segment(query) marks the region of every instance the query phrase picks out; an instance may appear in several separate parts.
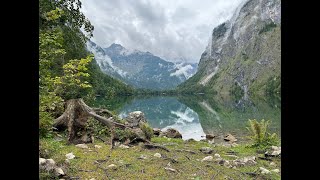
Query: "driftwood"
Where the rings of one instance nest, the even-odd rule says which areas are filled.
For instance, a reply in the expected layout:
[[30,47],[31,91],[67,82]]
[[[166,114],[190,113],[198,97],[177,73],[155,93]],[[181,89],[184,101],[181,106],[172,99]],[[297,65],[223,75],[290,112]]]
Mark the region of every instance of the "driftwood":
[[[93,136],[87,133],[85,127],[89,117],[91,117],[98,121],[109,128],[113,132],[111,133],[112,139],[111,137],[111,142],[112,148],[114,145],[113,139],[114,135],[114,128],[128,129],[134,132],[132,128],[124,124],[118,123],[113,121],[113,116],[109,110],[96,108],[92,108],[85,104],[81,98],[79,99],[71,99],[66,102],[65,111],[61,116],[55,119],[53,127],[59,130],[68,129],[68,143],[78,144],[79,143],[88,143],[93,141]],[[103,116],[109,116],[107,118]]]

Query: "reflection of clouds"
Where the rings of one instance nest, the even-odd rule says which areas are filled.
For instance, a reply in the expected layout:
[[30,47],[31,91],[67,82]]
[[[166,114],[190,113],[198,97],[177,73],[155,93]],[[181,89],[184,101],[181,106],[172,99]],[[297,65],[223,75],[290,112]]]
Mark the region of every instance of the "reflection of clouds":
[[205,136],[205,134],[200,123],[199,122],[199,118],[197,113],[188,107],[184,109],[184,110],[180,108],[178,111],[171,111],[171,115],[172,114],[176,116],[174,121],[175,123],[164,128],[161,130],[165,130],[169,128],[173,128],[179,131],[182,135],[182,137],[184,140],[192,138],[196,140],[199,140],[204,139],[200,136]]
[[186,111],[182,111],[181,109],[178,111],[171,111],[171,115],[172,114],[176,115],[177,118],[176,123],[182,123],[180,124],[190,123],[196,120],[199,120],[198,114],[193,111],[193,110],[188,107],[184,110]]
[[205,134],[200,124],[201,123],[197,123],[181,124],[177,124],[176,122],[176,124],[168,126],[162,129],[163,131],[169,128],[173,128],[179,131],[182,135],[182,139],[185,140],[192,138],[196,140],[200,140],[204,138],[200,136],[205,136]]

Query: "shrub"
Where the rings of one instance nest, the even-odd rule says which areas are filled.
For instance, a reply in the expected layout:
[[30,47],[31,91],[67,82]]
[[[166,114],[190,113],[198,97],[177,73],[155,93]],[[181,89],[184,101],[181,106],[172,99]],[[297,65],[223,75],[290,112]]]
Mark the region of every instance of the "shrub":
[[52,130],[53,118],[50,113],[46,112],[39,112],[39,136],[42,137],[51,137],[52,135]]
[[262,148],[273,145],[278,145],[279,143],[279,139],[277,135],[275,133],[271,134],[268,131],[267,133],[270,122],[269,120],[265,121],[263,118],[259,123],[256,119],[250,120],[249,118],[248,123],[249,127],[247,127],[247,128],[251,134],[252,135],[248,137],[255,142],[253,144],[252,146],[255,147],[262,147]]
[[151,140],[151,139],[153,135],[153,129],[148,125],[150,124],[144,123],[143,123],[139,125],[141,130],[143,131],[147,140]]

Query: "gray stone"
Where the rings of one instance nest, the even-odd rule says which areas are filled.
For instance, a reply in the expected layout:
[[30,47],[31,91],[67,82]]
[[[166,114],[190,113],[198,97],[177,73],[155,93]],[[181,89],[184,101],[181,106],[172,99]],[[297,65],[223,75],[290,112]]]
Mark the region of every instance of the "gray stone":
[[98,145],[94,145],[95,148],[99,149],[103,146]]
[[169,138],[178,138],[182,139],[182,136],[180,132],[172,128],[168,128],[165,132],[161,133],[161,136],[165,136]]
[[270,174],[271,172],[265,168],[261,167],[259,168],[262,175],[263,174]]
[[60,176],[61,176],[65,175],[64,171],[61,169],[63,168],[57,167],[53,169],[55,170],[54,171],[55,175]]
[[203,147],[199,149],[201,150],[200,151],[205,154],[210,154],[214,151],[210,148],[208,147]]
[[106,167],[109,169],[117,169],[117,166],[115,164],[111,164]]
[[200,161],[202,162],[207,161],[212,161],[213,159],[213,157],[212,156],[208,156],[204,158]]
[[224,138],[225,141],[234,142],[238,141],[237,140],[234,136],[229,133],[230,134],[227,134]]
[[129,126],[132,127],[140,127],[138,126],[142,123],[146,123],[147,122],[145,116],[143,112],[139,111],[135,111],[130,113],[129,114],[126,118],[125,120],[127,121]]
[[280,170],[278,169],[272,169],[274,170],[270,170],[275,173],[280,173]]
[[66,156],[68,160],[76,158],[75,157],[75,156],[72,152],[65,155]]
[[88,149],[88,146],[85,144],[78,144],[74,146],[76,146],[76,147],[84,149]]
[[129,146],[121,144],[119,147],[120,148],[125,149],[129,149]]
[[159,153],[155,153],[154,156],[155,157],[161,158],[161,154]]

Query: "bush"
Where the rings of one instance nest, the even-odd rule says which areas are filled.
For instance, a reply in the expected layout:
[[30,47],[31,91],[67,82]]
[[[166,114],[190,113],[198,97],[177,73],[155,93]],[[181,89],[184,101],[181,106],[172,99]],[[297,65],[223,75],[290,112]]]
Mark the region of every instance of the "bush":
[[42,137],[51,137],[52,135],[52,130],[53,118],[50,113],[46,112],[39,112],[39,136]]
[[277,135],[275,133],[271,134],[268,132],[268,128],[270,124],[270,120],[266,121],[263,119],[259,122],[255,119],[251,120],[249,118],[248,123],[249,127],[247,127],[247,128],[251,134],[252,135],[248,137],[255,142],[253,144],[252,146],[255,147],[259,147],[264,148],[268,146],[277,145],[279,144],[279,139]]
[[153,135],[153,129],[148,125],[150,124],[144,123],[143,123],[139,125],[141,130],[143,131],[147,140],[151,140],[151,139]]

